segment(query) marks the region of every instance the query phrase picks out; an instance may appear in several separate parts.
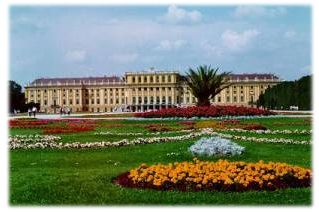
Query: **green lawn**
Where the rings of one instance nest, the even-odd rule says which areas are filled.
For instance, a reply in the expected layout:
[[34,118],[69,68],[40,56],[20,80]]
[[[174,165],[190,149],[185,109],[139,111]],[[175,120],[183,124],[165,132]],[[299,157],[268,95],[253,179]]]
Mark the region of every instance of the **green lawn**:
[[[279,190],[272,192],[187,192],[147,190],[124,188],[112,184],[112,179],[121,173],[136,167],[142,163],[153,164],[180,161],[190,161],[194,158],[187,150],[197,139],[172,143],[162,143],[100,149],[46,150],[10,150],[10,205],[56,205],[60,204],[69,205],[134,205],[146,205],[163,204],[176,205],[195,204],[202,205],[206,204],[214,205],[311,205],[311,188]],[[311,145],[303,145],[258,143],[242,141],[235,142],[246,147],[246,151],[243,155],[230,158],[225,157],[221,158],[234,161],[239,160],[255,162],[262,160],[266,161],[283,162],[304,167],[311,167]],[[95,131],[126,132],[148,132],[142,126],[152,123],[164,123],[179,130],[180,126],[174,121],[144,121],[120,120],[118,121],[102,121],[102,126]],[[311,120],[303,118],[273,118],[271,119],[255,119],[242,121],[253,123],[260,123],[271,129],[311,129]],[[109,140],[119,140],[124,136],[96,136],[93,131],[83,133],[61,135],[64,142],[78,141]],[[42,133],[39,129],[12,129],[9,134],[25,134]],[[104,127],[114,123],[123,125],[122,127],[106,128]],[[200,159],[216,161],[220,158],[214,157]],[[302,140],[311,140],[311,135],[302,136]],[[294,134],[287,137],[294,139]],[[261,135],[265,137],[275,135]]]

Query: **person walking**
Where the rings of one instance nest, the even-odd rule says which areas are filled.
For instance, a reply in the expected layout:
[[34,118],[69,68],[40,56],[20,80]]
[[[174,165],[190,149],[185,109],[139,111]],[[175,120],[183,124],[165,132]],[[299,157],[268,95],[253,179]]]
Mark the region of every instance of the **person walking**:
[[28,108],[28,116],[31,117],[31,108]]
[[33,114],[34,118],[35,118],[37,110],[38,109],[34,106],[32,109]]
[[61,107],[60,110],[60,116],[62,117],[64,110],[63,112],[63,107]]

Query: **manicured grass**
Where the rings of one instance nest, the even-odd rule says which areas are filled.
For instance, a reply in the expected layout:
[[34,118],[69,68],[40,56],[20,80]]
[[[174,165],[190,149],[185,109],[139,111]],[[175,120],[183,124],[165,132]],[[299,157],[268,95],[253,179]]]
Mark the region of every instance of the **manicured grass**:
[[[162,143],[120,147],[116,148],[92,149],[52,150],[48,149],[38,150],[10,150],[10,205],[56,205],[60,204],[69,205],[137,205],[153,205],[157,204],[182,205],[198,204],[203,205],[207,204],[214,205],[311,205],[311,188],[293,189],[288,189],[271,192],[187,192],[147,190],[125,188],[112,184],[112,179],[122,173],[138,166],[142,163],[153,164],[180,161],[190,161],[194,158],[188,150],[196,139],[172,143]],[[235,141],[246,148],[246,152],[242,155],[234,157],[225,157],[201,158],[199,159],[215,161],[219,159],[227,159],[231,161],[239,160],[252,162],[256,162],[260,160],[278,162],[283,162],[304,167],[311,168],[311,145],[276,144],[264,143],[255,143],[244,141]],[[111,122],[118,124],[123,124],[123,127],[115,128],[99,128],[98,131],[129,132],[146,132],[140,124],[163,123],[177,127],[176,121],[168,121],[162,122],[123,120]],[[262,119],[248,120],[252,122],[259,122],[266,125],[276,122],[281,123],[280,128],[288,129],[294,125],[289,123],[301,123],[304,118],[292,119]],[[88,132],[63,136],[65,140],[81,139],[91,141],[94,132]],[[39,130],[33,129],[12,129],[9,134],[32,134]],[[309,122],[305,123],[299,128],[310,129]],[[109,136],[114,140],[121,138]],[[110,124],[106,120],[104,124]]]

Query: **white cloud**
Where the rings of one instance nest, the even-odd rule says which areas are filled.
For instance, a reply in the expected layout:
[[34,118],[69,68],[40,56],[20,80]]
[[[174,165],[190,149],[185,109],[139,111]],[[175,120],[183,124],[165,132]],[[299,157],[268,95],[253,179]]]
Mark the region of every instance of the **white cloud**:
[[109,57],[110,60],[116,63],[123,64],[130,63],[136,61],[139,55],[136,53],[123,53],[121,54],[114,54],[110,56]]
[[287,11],[286,10],[285,8],[281,7],[270,8],[258,6],[237,6],[234,12],[234,16],[237,17],[241,18],[242,17],[269,17],[271,18],[283,15],[285,15]]
[[172,6],[169,6],[167,13],[159,19],[171,24],[190,23],[196,23],[200,22],[202,18],[202,14],[198,11],[197,10],[189,11],[179,8],[175,5],[170,5]]
[[187,44],[187,41],[183,40],[170,41],[168,40],[162,40],[158,46],[154,48],[156,49],[154,50],[164,51],[168,51],[175,50],[179,49]]
[[87,54],[85,50],[81,50],[77,49],[78,50],[72,50],[68,51],[65,55],[65,57],[68,61],[75,62],[82,62],[86,60],[87,56]]
[[230,30],[229,30],[224,31],[221,37],[223,45],[229,49],[229,50],[236,51],[244,50],[245,48],[249,46],[249,45],[255,38],[257,36],[261,33],[260,32],[254,29],[249,29],[251,30],[245,30],[245,31],[241,33]]
[[284,34],[284,37],[288,39],[291,39],[295,37],[296,36],[296,32],[292,30],[288,30],[290,31],[286,31]]
[[217,45],[213,44],[210,42],[206,40],[202,42],[201,43],[200,45],[201,47],[205,52],[208,56],[222,56],[223,52],[222,48],[221,48]]

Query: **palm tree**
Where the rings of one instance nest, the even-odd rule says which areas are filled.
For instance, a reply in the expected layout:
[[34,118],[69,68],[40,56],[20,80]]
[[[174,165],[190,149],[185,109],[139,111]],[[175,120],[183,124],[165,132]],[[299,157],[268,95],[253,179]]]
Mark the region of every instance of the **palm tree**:
[[197,106],[209,106],[210,104],[210,99],[217,95],[219,93],[224,89],[228,87],[230,84],[228,83],[230,72],[224,72],[220,74],[217,74],[219,68],[214,69],[209,66],[203,65],[205,66],[199,66],[196,70],[196,71],[190,68],[187,74],[186,78],[187,84],[191,90],[192,94],[197,98]]

